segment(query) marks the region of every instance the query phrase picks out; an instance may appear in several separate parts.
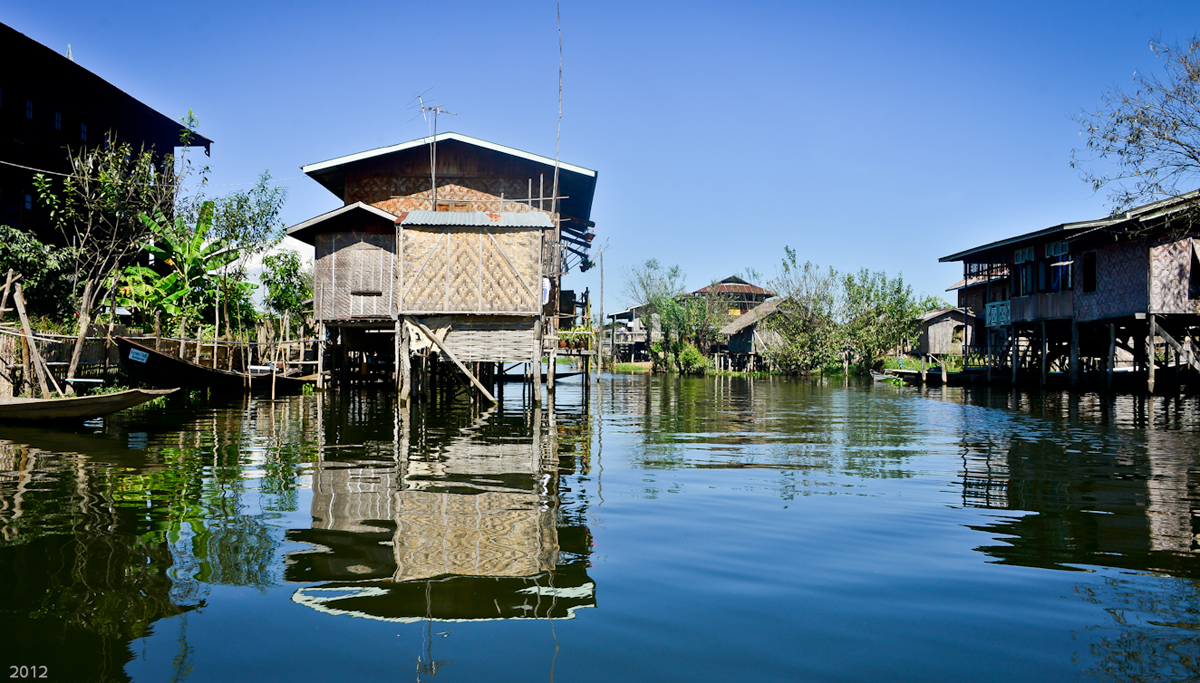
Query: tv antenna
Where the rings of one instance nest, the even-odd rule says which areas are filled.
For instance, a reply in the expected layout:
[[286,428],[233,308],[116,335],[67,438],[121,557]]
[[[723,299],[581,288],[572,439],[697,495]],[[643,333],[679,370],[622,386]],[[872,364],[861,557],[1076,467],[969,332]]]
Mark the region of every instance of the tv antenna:
[[409,103],[409,110],[418,105],[419,111],[409,121],[414,120],[419,114],[430,126],[431,133],[430,142],[431,196],[431,204],[433,212],[437,210],[436,160],[437,134],[437,119],[440,114],[457,115],[458,113],[444,109],[441,105],[424,102],[423,96],[433,88],[429,88],[425,91],[416,95]]

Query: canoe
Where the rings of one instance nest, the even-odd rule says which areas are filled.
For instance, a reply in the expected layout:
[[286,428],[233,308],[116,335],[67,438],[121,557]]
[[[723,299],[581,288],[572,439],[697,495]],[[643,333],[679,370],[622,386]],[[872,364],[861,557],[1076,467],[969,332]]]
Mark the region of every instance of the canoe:
[[[254,390],[269,390],[271,385],[271,375],[269,371],[248,373],[209,367],[162,353],[125,337],[117,337],[116,341],[120,355],[121,368],[128,377],[141,383],[159,387],[171,386],[193,388],[209,388],[220,391],[245,391],[249,380],[249,387]],[[276,393],[299,393],[304,385],[315,383],[315,376],[305,377],[282,375],[275,376]]]
[[113,413],[174,392],[176,388],[151,390],[133,389],[114,393],[77,396],[50,399],[28,398],[0,398],[0,420],[40,421],[48,421],[85,420]]

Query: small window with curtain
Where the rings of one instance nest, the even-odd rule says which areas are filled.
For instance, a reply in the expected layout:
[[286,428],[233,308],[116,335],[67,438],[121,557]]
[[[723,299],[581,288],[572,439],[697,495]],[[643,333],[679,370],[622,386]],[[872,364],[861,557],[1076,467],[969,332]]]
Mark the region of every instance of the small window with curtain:
[[33,104],[32,100],[26,100],[26,119],[33,119]]

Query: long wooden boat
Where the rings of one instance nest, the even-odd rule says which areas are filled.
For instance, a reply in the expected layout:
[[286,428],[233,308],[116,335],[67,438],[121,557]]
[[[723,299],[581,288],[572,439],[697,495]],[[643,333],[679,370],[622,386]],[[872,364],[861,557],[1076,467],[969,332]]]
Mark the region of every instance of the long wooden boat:
[[[270,372],[248,373],[209,367],[162,353],[128,338],[117,337],[116,341],[120,354],[121,368],[128,377],[142,383],[160,387],[172,386],[194,388],[209,388],[222,391],[270,390],[272,378]],[[312,377],[299,377],[279,374],[274,378],[276,393],[299,393],[304,385],[311,384],[316,380]]]
[[106,394],[87,395],[48,399],[30,398],[0,398],[0,419],[5,420],[36,421],[52,421],[85,420],[109,414],[144,403],[177,390],[176,388],[151,390],[135,389]]

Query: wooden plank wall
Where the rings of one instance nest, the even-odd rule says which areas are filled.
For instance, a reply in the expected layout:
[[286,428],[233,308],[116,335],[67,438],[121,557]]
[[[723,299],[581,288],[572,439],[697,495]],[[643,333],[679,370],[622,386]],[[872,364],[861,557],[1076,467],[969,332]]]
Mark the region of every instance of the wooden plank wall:
[[315,319],[323,321],[369,318],[389,319],[396,310],[397,292],[395,273],[397,266],[395,234],[356,232],[331,232],[317,236],[314,293]]

